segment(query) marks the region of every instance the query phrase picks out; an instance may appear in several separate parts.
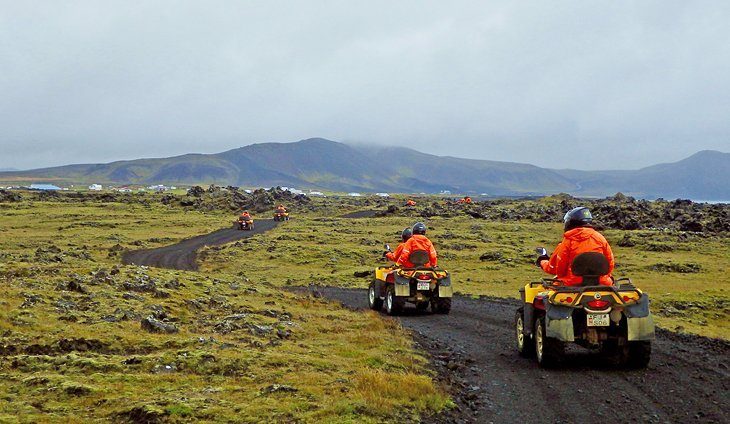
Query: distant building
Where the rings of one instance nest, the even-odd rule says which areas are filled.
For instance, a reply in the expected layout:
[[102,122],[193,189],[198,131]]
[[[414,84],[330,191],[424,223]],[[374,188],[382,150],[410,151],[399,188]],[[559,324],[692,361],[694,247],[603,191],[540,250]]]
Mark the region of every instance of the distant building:
[[103,186],[99,184],[93,184],[89,186],[88,185],[88,189],[94,191],[101,191],[103,188]]
[[310,190],[309,195],[312,196],[326,197],[323,192],[317,191],[311,191]]
[[389,194],[390,193],[381,192],[380,193],[376,193],[376,196],[383,197],[385,198],[390,197]]
[[31,184],[29,188],[32,190],[36,190],[51,191],[61,190],[61,188],[57,186],[50,184]]
[[168,190],[168,187],[165,186],[160,184],[161,185],[155,185],[147,187],[149,190],[157,192],[163,192]]
[[361,194],[357,192],[352,192],[347,194],[349,195],[347,196],[354,197],[361,197]]

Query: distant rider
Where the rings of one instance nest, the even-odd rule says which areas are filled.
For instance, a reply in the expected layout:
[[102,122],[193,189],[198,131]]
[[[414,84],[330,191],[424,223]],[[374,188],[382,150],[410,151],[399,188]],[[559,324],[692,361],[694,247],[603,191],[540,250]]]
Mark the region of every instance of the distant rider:
[[416,206],[416,202],[414,200],[410,199],[408,199],[406,203],[407,208],[408,207],[412,207]]
[[240,220],[243,221],[249,221],[251,220],[251,216],[249,212],[246,209],[240,216]]
[[276,213],[285,214],[287,211],[283,204],[279,204],[276,209]]
[[397,247],[394,252],[385,252],[384,256],[389,260],[393,262],[397,262],[402,252],[406,242],[412,237],[413,233],[411,228],[406,228],[401,232],[402,241]]
[[423,250],[429,253],[429,262],[423,265],[426,267],[437,267],[437,253],[431,241],[425,236],[426,232],[426,227],[424,223],[419,222],[414,225],[412,230],[413,236],[404,244],[403,249],[400,255],[397,259],[396,264],[406,268],[414,268],[415,266],[408,260],[411,253],[418,250]]
[[600,285],[613,285],[611,274],[615,266],[614,258],[611,248],[605,237],[591,226],[592,216],[588,208],[584,207],[577,207],[566,213],[564,217],[564,234],[562,242],[557,246],[551,257],[545,255],[539,256],[535,264],[548,273],[554,275],[567,286],[577,286],[582,284],[582,277],[573,275],[571,269],[571,265],[575,257],[582,253],[589,252],[598,252],[603,254],[609,262],[609,273],[601,277],[599,281]]

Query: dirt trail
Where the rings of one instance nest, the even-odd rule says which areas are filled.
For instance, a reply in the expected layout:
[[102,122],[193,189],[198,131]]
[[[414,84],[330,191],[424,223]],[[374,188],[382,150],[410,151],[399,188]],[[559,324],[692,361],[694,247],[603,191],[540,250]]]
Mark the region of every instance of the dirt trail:
[[199,249],[205,246],[212,246],[224,244],[267,231],[275,227],[278,223],[270,219],[256,220],[254,229],[250,231],[240,230],[233,228],[221,229],[211,233],[184,240],[177,244],[158,248],[132,251],[124,253],[122,260],[123,264],[132,264],[183,270],[197,270],[196,254]]
[[[426,423],[457,422],[562,422],[728,422],[730,379],[730,349],[727,342],[661,331],[655,343],[651,363],[646,370],[628,370],[597,366],[600,358],[578,348],[569,351],[566,364],[559,370],[541,370],[533,360],[520,358],[514,348],[513,320],[517,302],[509,299],[473,299],[456,296],[450,316],[432,315],[409,309],[407,315],[398,318],[402,325],[413,332],[418,345],[429,353],[442,381],[449,386],[459,408],[439,416],[425,418]],[[366,290],[315,287],[310,290],[356,309],[367,309]]]
[[[404,327],[411,330],[418,346],[428,354],[440,380],[455,398],[458,407],[441,415],[423,418],[426,423],[548,422],[555,423],[596,422],[728,422],[730,382],[730,346],[728,342],[661,331],[654,346],[652,361],[646,370],[625,370],[599,366],[600,358],[577,349],[569,352],[564,366],[557,370],[540,370],[533,360],[519,358],[514,347],[513,320],[517,301],[506,299],[473,299],[456,296],[450,316],[432,315],[409,309],[399,320]],[[196,251],[202,247],[222,244],[267,231],[277,225],[273,220],[258,220],[254,231],[226,229],[185,240],[172,246],[128,252],[123,257],[124,263],[188,270],[196,270]],[[367,309],[366,290],[325,287],[312,287],[315,295],[334,299],[353,309]]]

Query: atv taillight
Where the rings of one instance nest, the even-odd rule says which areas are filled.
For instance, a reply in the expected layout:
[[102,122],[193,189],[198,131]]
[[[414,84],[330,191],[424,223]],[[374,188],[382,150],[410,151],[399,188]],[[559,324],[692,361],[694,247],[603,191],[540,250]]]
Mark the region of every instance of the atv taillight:
[[608,307],[610,303],[609,301],[601,300],[592,300],[587,303],[588,307],[594,310],[600,310],[604,309]]
[[420,276],[419,274],[417,278],[420,280],[430,281],[432,277],[426,274],[421,274]]
[[626,296],[622,296],[624,297],[622,298],[624,302],[628,302],[632,299],[630,297],[625,295]]

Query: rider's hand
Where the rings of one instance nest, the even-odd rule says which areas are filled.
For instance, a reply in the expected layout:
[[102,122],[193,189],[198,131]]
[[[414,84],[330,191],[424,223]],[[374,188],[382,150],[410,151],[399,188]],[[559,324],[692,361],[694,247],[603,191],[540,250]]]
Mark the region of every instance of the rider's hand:
[[389,253],[388,251],[384,251],[382,256],[383,258],[387,258],[387,254]]
[[538,268],[542,268],[541,266],[541,262],[544,260],[548,260],[550,259],[549,256],[545,255],[541,255],[536,259],[535,263]]

